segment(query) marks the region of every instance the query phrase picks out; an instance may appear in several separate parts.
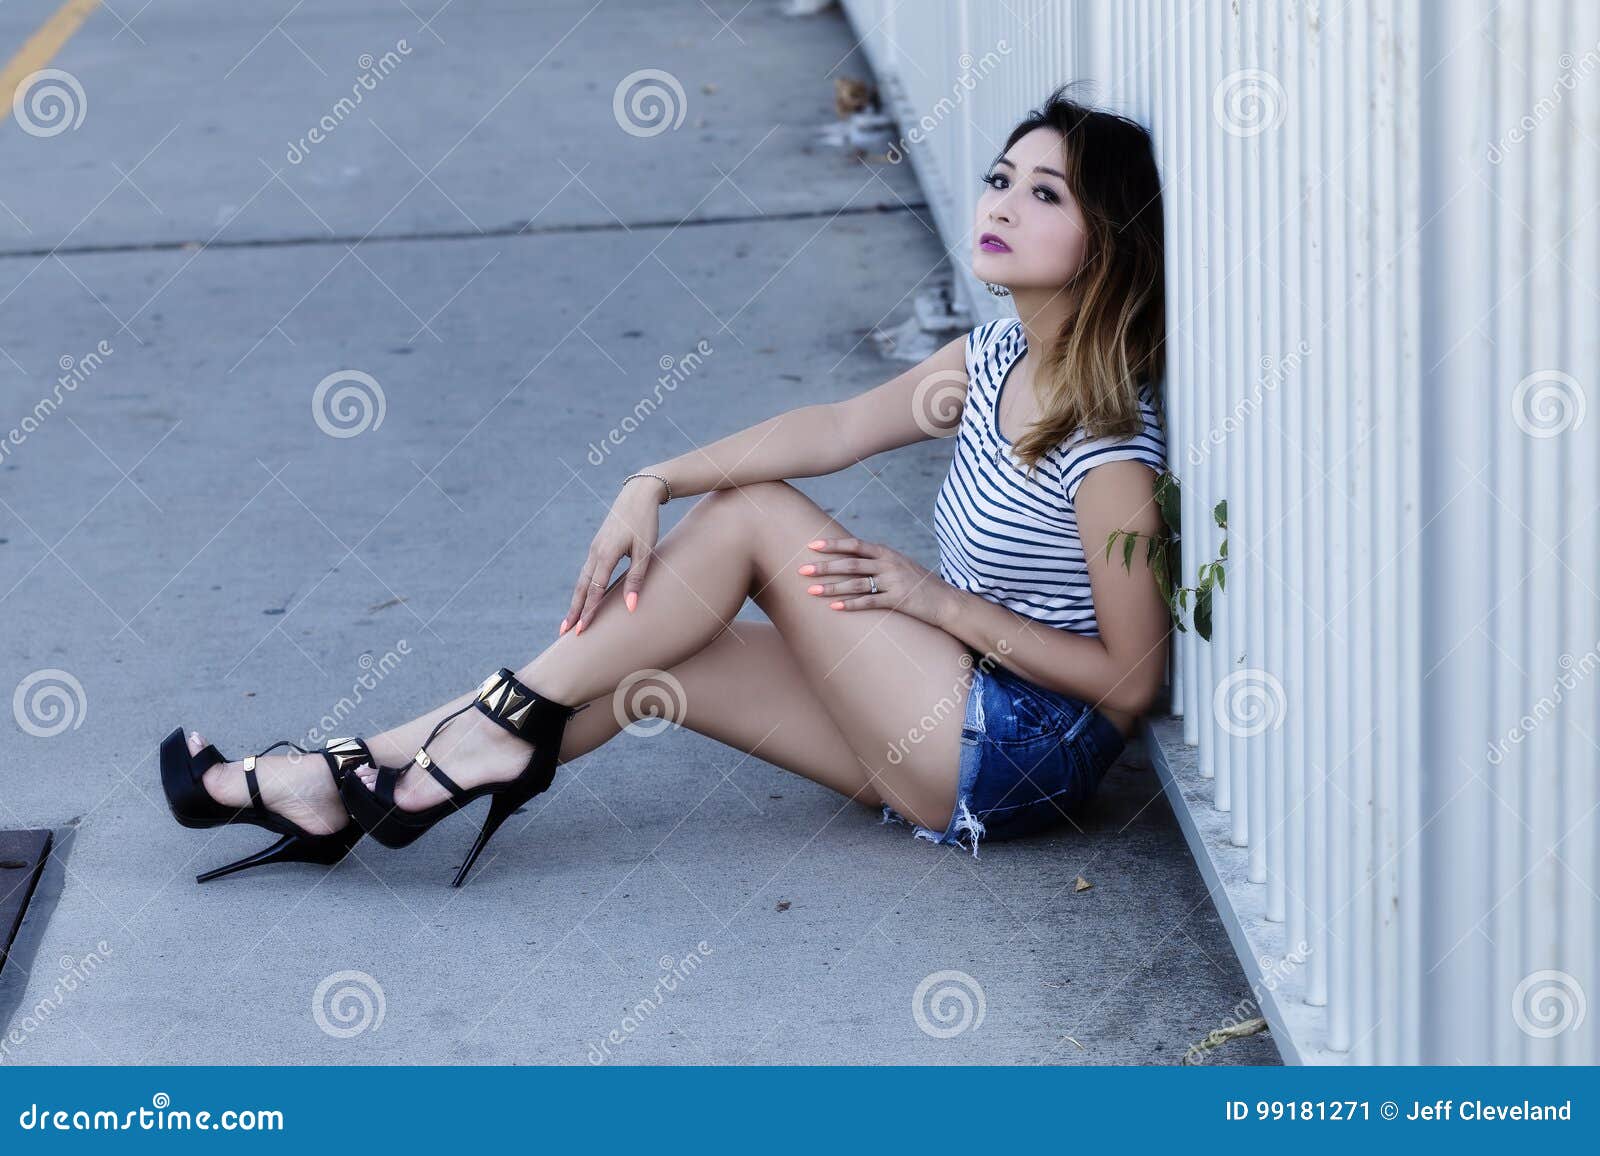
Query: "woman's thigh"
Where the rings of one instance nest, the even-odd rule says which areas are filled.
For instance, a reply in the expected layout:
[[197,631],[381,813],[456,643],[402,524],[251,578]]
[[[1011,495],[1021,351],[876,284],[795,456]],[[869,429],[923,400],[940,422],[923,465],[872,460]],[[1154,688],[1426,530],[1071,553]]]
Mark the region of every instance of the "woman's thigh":
[[743,517],[756,572],[752,597],[776,627],[813,692],[870,775],[880,797],[902,815],[939,830],[947,824],[955,804],[961,749],[961,732],[971,680],[968,648],[951,634],[918,619],[888,609],[830,610],[830,598],[805,593],[817,579],[796,573],[800,565],[826,557],[806,547],[811,539],[849,537],[852,532],[798,489],[781,481],[715,491],[701,501],[712,511],[719,507],[730,517]]
[[734,621],[710,645],[658,675],[640,680],[601,701],[608,709],[580,713],[568,729],[571,735],[582,721],[594,714],[593,726],[606,724],[606,735],[572,735],[585,750],[619,731],[625,720],[645,721],[661,713],[680,725],[830,788],[869,808],[882,805],[868,772],[839,729],[776,628],[768,622]]

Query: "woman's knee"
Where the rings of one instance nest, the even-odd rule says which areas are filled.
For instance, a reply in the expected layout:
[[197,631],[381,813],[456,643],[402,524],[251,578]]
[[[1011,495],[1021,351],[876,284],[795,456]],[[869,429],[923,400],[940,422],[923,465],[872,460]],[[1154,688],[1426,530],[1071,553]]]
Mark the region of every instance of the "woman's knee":
[[797,495],[804,497],[799,490],[786,481],[768,480],[741,485],[725,487],[707,492],[696,504],[696,509],[701,507],[721,513],[740,516],[753,514],[759,516],[770,513],[775,503],[788,501]]

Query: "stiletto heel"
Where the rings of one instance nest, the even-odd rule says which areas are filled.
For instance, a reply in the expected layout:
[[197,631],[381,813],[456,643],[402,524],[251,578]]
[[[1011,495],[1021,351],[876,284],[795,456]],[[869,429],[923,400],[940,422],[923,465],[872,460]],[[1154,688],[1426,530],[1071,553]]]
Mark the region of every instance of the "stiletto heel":
[[[204,883],[251,867],[280,862],[305,862],[332,866],[340,861],[364,834],[356,823],[352,822],[338,832],[325,836],[310,836],[302,834],[286,834],[276,843],[261,851],[224,866],[197,875],[197,883]],[[346,838],[347,831],[354,834]]]
[[527,799],[517,797],[511,792],[494,795],[482,829],[452,883],[452,887],[461,887],[476,859],[498,829]]
[[[494,798],[480,834],[451,885],[459,887],[493,834],[516,809],[549,787],[556,770],[562,734],[568,720],[590,703],[572,707],[547,699],[522,683],[509,668],[502,668],[484,680],[473,700],[439,721],[411,761],[429,772],[450,794],[444,801],[414,813],[398,807],[393,794],[399,778],[410,767],[379,767],[375,786],[369,789],[358,776],[346,775],[340,782],[340,794],[355,823],[383,845],[397,848],[410,844],[444,818],[485,794]],[[473,708],[533,746],[528,763],[515,778],[464,789],[452,781],[426,749],[450,720]]]
[[363,740],[352,737],[336,738],[327,746],[310,752],[289,740],[282,740],[243,760],[251,804],[236,808],[217,802],[205,788],[201,776],[214,764],[229,762],[211,743],[191,755],[182,726],[169,733],[160,746],[162,786],[171,812],[181,825],[191,828],[208,828],[235,823],[247,823],[273,831],[282,836],[277,843],[245,858],[196,876],[198,884],[259,865],[283,862],[305,862],[332,866],[344,858],[365,833],[353,820],[331,834],[312,834],[265,806],[260,793],[255,761],[285,743],[304,754],[322,754],[337,786],[360,764],[378,765]]

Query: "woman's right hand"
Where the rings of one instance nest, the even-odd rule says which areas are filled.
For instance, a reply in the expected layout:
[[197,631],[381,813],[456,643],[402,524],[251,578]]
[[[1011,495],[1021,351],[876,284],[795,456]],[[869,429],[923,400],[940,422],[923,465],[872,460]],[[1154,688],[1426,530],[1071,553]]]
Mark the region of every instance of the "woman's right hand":
[[579,634],[596,612],[605,594],[613,568],[625,556],[631,560],[624,581],[625,599],[630,612],[636,608],[640,589],[659,534],[659,511],[664,488],[653,478],[642,476],[631,479],[624,484],[591,544],[567,613],[558,631],[558,636],[571,628]]

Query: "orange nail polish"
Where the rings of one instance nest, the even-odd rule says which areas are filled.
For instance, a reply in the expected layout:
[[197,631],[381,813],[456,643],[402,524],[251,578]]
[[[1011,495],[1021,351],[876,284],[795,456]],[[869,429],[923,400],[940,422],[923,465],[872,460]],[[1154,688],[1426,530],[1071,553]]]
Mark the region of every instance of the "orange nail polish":
[[823,586],[820,584],[809,586],[806,593],[814,595],[819,594],[823,592]]
[[568,627],[568,619],[563,618],[558,629],[558,636],[564,634]]
[[625,601],[628,609],[631,613],[636,609],[638,598],[637,592],[631,591],[626,594]]
[[799,568],[799,573],[808,575],[815,573],[815,564],[806,564]]
[[576,626],[574,632],[576,636],[581,634],[585,624],[581,619]]
[[843,609],[843,602],[835,602],[831,604],[831,609]]

